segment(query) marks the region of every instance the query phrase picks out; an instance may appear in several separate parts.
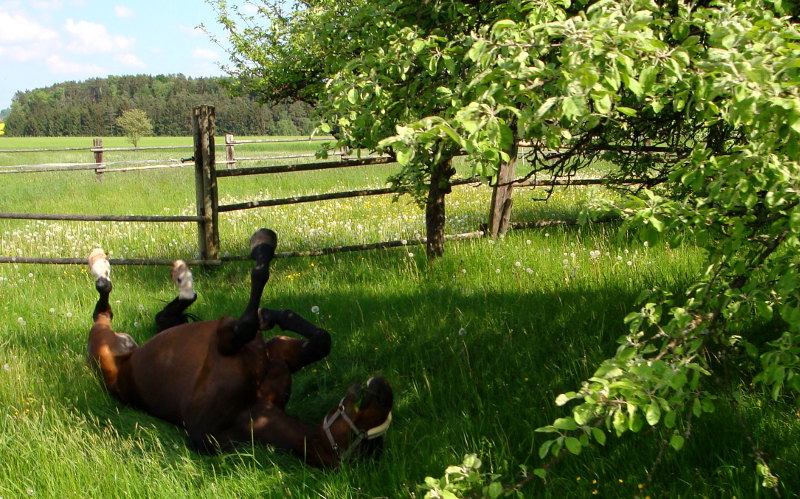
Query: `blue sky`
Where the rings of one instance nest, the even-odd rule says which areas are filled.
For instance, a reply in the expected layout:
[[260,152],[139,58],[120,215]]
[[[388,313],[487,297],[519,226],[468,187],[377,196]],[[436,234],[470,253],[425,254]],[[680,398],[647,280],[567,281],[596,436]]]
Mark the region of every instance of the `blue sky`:
[[15,92],[44,87],[63,81],[80,81],[90,78],[114,75],[149,74],[182,74],[193,77],[222,75],[217,63],[225,61],[226,52],[197,27],[202,24],[217,34],[221,33],[213,8],[203,0],[117,0],[0,0],[0,110],[10,107]]

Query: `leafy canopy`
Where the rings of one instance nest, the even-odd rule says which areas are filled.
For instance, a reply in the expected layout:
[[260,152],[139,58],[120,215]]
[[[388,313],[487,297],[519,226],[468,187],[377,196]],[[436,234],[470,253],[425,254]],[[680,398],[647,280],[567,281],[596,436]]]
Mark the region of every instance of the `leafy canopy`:
[[[574,391],[560,395],[555,403],[572,408],[568,415],[539,430],[550,437],[540,446],[540,457],[578,454],[589,445],[606,443],[608,432],[619,436],[655,425],[673,448],[680,450],[695,418],[732,399],[733,373],[766,388],[772,399],[800,392],[800,272],[798,266],[800,147],[800,32],[796,23],[796,3],[764,0],[701,1],[609,0],[511,0],[503,2],[386,1],[302,2],[299,9],[272,18],[268,27],[242,31],[235,68],[244,86],[278,96],[288,93],[317,101],[324,120],[323,130],[337,131],[344,144],[393,153],[404,168],[395,180],[398,186],[418,194],[427,181],[431,166],[443,155],[466,150],[478,174],[491,175],[508,156],[517,137],[534,143],[531,173],[571,174],[598,158],[609,158],[619,165],[620,178],[647,178],[655,187],[634,192],[622,200],[598,200],[594,209],[619,213],[647,244],[679,243],[686,237],[706,248],[708,269],[682,296],[655,290],[643,292],[639,309],[628,316],[618,351]],[[753,450],[765,488],[779,484],[757,448]],[[756,333],[755,321],[771,324],[768,338]]]

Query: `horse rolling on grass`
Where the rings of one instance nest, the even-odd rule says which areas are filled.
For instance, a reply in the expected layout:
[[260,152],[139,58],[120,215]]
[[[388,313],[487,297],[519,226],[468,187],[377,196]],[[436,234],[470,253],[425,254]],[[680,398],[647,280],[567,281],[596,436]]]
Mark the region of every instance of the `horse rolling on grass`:
[[[386,380],[376,377],[350,387],[339,403],[316,425],[308,424],[286,413],[285,408],[290,395],[292,373],[326,356],[330,351],[330,334],[289,310],[273,310],[259,306],[277,244],[277,235],[269,229],[260,229],[250,238],[250,258],[255,261],[248,304],[239,318],[225,317],[211,321],[190,322],[185,310],[196,300],[191,271],[182,260],[173,263],[172,278],[179,291],[179,295],[156,315],[157,334],[140,347],[128,334],[115,332],[112,327],[110,263],[102,249],[93,249],[88,261],[99,296],[93,315],[94,324],[89,333],[88,360],[98,369],[109,392],[122,401],[172,423],[184,426],[188,433],[188,445],[196,451],[210,453],[229,448],[237,443],[254,441],[289,451],[309,464],[320,467],[333,467],[349,457],[377,457],[382,450],[384,434],[390,424],[393,393]],[[299,334],[303,339],[280,335],[265,340],[260,333],[276,327]]]

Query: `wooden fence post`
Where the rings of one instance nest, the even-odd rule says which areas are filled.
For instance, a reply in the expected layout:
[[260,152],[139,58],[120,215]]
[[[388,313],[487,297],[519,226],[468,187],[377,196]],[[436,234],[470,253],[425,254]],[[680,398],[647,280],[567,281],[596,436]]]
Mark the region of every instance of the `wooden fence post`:
[[195,171],[197,215],[203,219],[198,224],[198,241],[201,260],[219,260],[218,198],[215,162],[214,127],[215,117],[215,110],[213,106],[202,105],[193,109],[193,124]]
[[103,163],[103,139],[93,139],[93,144],[92,149],[94,157],[94,161],[97,165],[95,169],[96,177],[98,181],[102,180],[102,174],[105,169],[105,165]]
[[504,236],[510,225],[511,210],[513,202],[512,196],[513,186],[513,181],[515,177],[518,146],[516,141],[509,152],[509,161],[501,164],[497,176],[497,180],[494,186],[491,202],[489,217],[488,232],[491,237],[500,237]]
[[236,164],[235,151],[235,147],[234,138],[233,134],[225,134],[226,148],[226,169],[235,168]]

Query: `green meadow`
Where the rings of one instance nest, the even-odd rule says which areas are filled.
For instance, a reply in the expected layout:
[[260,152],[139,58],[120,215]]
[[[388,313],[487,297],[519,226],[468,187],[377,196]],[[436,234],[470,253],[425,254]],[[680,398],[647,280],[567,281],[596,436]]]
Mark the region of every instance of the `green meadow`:
[[[84,360],[96,291],[85,266],[0,263],[0,497],[90,498],[131,497],[323,497],[328,498],[423,497],[425,477],[442,477],[447,466],[461,464],[464,454],[478,454],[484,472],[499,474],[509,486],[543,463],[537,451],[544,438],[534,431],[566,413],[553,402],[559,393],[577,388],[616,347],[616,339],[627,331],[623,321],[643,289],[656,286],[680,292],[704,269],[704,254],[692,245],[647,247],[612,223],[512,231],[504,238],[448,242],[444,258],[426,261],[423,246],[275,260],[263,300],[264,306],[292,309],[332,332],[331,356],[295,375],[289,412],[308,421],[320,421],[349,385],[377,374],[387,378],[395,390],[394,418],[383,458],[373,463],[346,463],[337,471],[315,470],[276,450],[250,445],[216,456],[201,456],[186,449],[184,431],[112,400]],[[661,445],[666,435],[655,429],[620,439],[610,438],[604,447],[564,458],[551,469],[546,484],[537,478],[522,488],[523,497],[766,497],[774,494],[761,488],[749,444],[736,420],[740,414],[782,483],[786,498],[800,491],[800,417],[791,402],[767,403],[754,386],[735,389],[737,412],[721,402],[715,412],[694,420],[690,439],[679,453]],[[99,180],[92,171],[1,174],[0,212],[194,215],[194,171],[189,167],[105,174]],[[407,197],[374,197],[238,211],[220,214],[222,256],[244,255],[249,236],[258,227],[270,227],[280,235],[279,252],[398,239],[409,241],[424,235],[424,213]],[[66,222],[0,219],[0,256],[85,258],[93,247],[101,246],[114,258],[195,258],[197,233],[194,224]],[[384,186],[392,165],[219,179],[220,204]],[[151,317],[175,295],[166,266],[117,266],[112,268],[115,327],[143,343],[155,332]],[[193,268],[199,299],[190,311],[205,319],[239,314],[249,293],[249,262],[229,262],[220,266]],[[541,189],[515,190],[514,221],[573,217],[598,189],[572,188],[555,192],[546,203]],[[485,185],[457,186],[448,198],[448,233],[475,231],[485,221],[491,190]],[[89,162],[88,150],[32,153],[0,153],[0,165]],[[91,146],[91,138],[3,139],[0,149]],[[237,147],[237,156],[310,152],[314,145],[277,143]],[[106,162],[143,158],[182,157],[180,151],[106,152]],[[141,146],[192,144],[184,138],[145,138]],[[126,147],[125,138],[104,138],[105,147]],[[469,177],[469,166],[460,164],[459,175]]]

